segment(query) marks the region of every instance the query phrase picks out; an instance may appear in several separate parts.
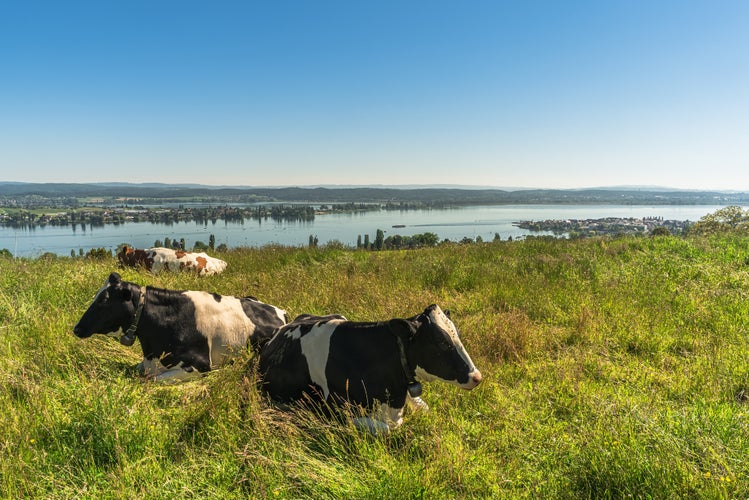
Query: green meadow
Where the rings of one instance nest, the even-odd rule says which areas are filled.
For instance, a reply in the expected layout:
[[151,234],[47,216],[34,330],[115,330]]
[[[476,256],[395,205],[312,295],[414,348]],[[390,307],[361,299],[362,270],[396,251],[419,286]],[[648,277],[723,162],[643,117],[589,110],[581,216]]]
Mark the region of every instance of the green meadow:
[[[204,278],[186,274],[151,274],[117,267],[114,258],[93,259],[49,256],[37,259],[0,258],[0,498],[616,498],[749,498],[749,238],[728,234],[715,236],[591,238],[578,240],[530,238],[525,241],[443,245],[417,250],[370,252],[339,247],[235,249],[217,255],[230,263],[224,275]],[[412,316],[433,302],[450,311],[465,345],[485,380],[470,392],[439,382],[425,384],[423,397],[431,410],[407,414],[404,425],[387,436],[376,438],[308,411],[286,411],[276,408],[258,391],[252,352],[246,352],[230,366],[192,382],[170,387],[140,379],[133,366],[142,359],[139,342],[128,349],[110,337],[74,338],[72,328],[110,272],[118,270],[127,281],[167,288],[204,290],[233,295],[251,295],[287,310],[292,317],[302,313],[341,313],[354,320],[376,320]]]

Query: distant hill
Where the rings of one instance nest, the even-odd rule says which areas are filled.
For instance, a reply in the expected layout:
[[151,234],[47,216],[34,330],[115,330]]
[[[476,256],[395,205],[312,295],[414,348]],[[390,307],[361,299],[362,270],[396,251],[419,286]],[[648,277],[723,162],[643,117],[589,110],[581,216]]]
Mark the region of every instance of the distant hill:
[[89,184],[0,182],[0,196],[6,197],[37,196],[49,198],[82,197],[169,199],[199,198],[220,201],[243,200],[320,203],[339,202],[412,202],[457,204],[658,204],[709,204],[720,205],[749,203],[749,192],[696,191],[680,190],[666,188],[606,187],[591,189],[538,189],[458,187],[411,187],[361,186],[339,187],[241,187],[151,183],[143,184],[121,183],[95,183]]

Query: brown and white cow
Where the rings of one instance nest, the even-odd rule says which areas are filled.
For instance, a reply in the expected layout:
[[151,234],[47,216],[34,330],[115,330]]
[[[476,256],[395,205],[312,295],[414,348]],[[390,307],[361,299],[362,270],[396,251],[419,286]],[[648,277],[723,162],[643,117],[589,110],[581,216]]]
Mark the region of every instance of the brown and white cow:
[[227,266],[226,262],[202,252],[190,252],[161,247],[157,247],[145,249],[137,249],[124,245],[116,257],[123,266],[136,267],[142,267],[154,274],[158,274],[161,270],[174,271],[194,271],[200,276],[220,274]]

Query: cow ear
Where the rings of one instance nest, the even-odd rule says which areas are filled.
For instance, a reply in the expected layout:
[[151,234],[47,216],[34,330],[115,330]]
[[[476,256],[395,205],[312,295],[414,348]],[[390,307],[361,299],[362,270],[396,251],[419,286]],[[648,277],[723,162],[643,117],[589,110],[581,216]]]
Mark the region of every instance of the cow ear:
[[451,313],[449,309],[447,309],[443,311],[445,315],[449,318],[451,317]]
[[398,336],[404,339],[409,339],[414,336],[417,330],[417,326],[412,322],[404,319],[396,318],[395,319],[391,319],[388,323],[391,330],[394,333]]
[[121,282],[121,277],[118,273],[114,272],[112,272],[109,277],[108,280],[109,283],[115,285]]
[[422,316],[424,316],[427,318],[429,318],[431,314],[438,307],[436,304],[432,304],[425,308],[425,309],[422,314]]

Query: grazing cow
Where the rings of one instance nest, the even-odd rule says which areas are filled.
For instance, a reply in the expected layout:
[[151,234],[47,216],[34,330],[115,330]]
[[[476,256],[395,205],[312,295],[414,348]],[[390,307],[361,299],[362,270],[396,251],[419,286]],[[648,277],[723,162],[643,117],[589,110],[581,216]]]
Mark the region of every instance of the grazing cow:
[[428,407],[420,398],[421,387],[417,380],[441,379],[464,389],[472,389],[481,382],[482,376],[461,343],[456,327],[445,313],[436,305],[431,305],[418,315],[407,319],[393,319],[383,322],[351,322],[338,315],[320,317],[305,315],[280,328],[260,352],[259,368],[263,389],[277,402],[288,403],[310,399],[337,405],[347,402],[365,408],[373,417],[367,416],[354,419],[355,424],[375,434],[388,432],[401,424],[405,405],[407,401],[416,409]]
[[285,311],[252,298],[221,295],[200,291],[178,291],[142,286],[121,280],[119,273],[112,273],[96,295],[92,303],[72,331],[78,338],[86,338],[96,333],[114,335],[124,332],[120,338],[122,345],[132,345],[136,337],[140,339],[144,360],[138,365],[142,373],[159,381],[178,381],[197,377],[202,373],[218,367],[236,351],[246,348],[249,342],[255,350],[271,338],[275,329],[285,324],[288,319]]
[[189,252],[167,248],[159,247],[144,249],[136,249],[124,244],[117,256],[119,261],[123,266],[136,267],[142,267],[154,274],[158,274],[161,270],[174,271],[196,271],[199,276],[220,274],[227,266],[226,262],[202,252]]

